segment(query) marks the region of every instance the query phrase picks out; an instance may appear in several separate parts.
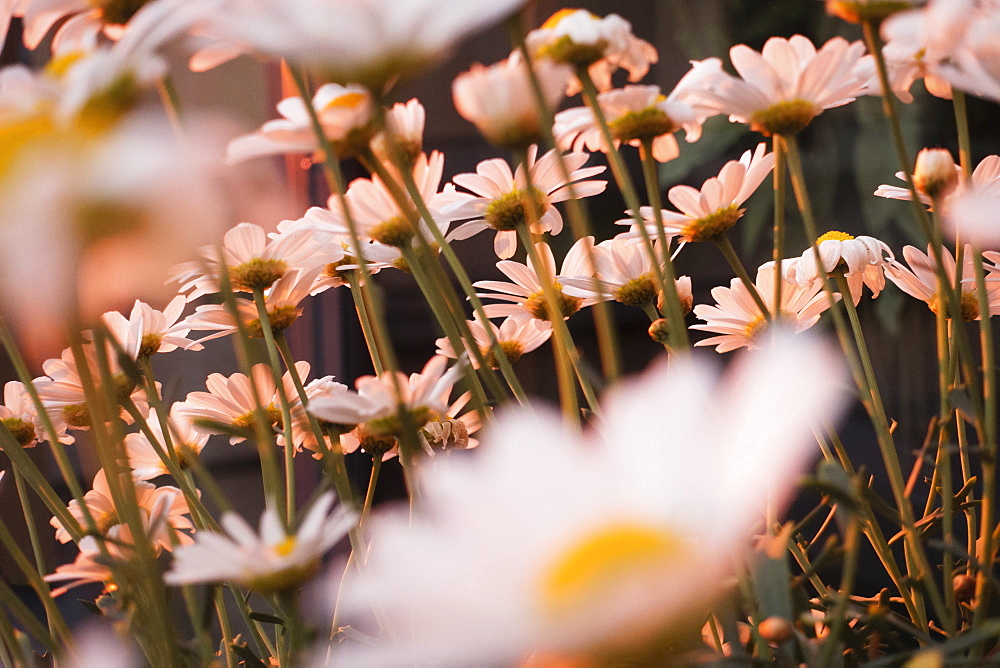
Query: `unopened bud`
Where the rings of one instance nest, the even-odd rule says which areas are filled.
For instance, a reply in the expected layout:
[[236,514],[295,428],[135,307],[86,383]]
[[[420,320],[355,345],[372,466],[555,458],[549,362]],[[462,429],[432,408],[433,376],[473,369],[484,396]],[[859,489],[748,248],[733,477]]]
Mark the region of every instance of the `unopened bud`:
[[913,179],[914,185],[918,191],[922,192],[933,199],[941,198],[951,193],[958,184],[958,173],[951,153],[945,149],[928,149],[924,148],[918,154]]
[[648,328],[648,333],[651,338],[658,343],[666,345],[669,341],[669,327],[668,323],[665,319],[661,318],[654,321]]
[[771,616],[761,622],[758,626],[758,631],[761,637],[770,644],[780,644],[788,640],[792,636],[793,627],[789,621],[781,617],[775,616]]
[[968,574],[958,574],[953,579],[953,586],[956,602],[960,603],[969,603],[974,598],[976,589],[976,578]]
[[[685,315],[691,312],[693,308],[693,295],[690,276],[682,276],[676,279],[675,284],[682,311]],[[660,313],[666,313],[665,306],[664,295],[662,291],[658,292],[657,307]]]

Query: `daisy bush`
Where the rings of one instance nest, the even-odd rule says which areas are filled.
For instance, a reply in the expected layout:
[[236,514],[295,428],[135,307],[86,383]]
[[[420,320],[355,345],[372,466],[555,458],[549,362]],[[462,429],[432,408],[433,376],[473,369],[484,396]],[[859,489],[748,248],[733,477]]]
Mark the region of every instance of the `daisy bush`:
[[[970,109],[1000,101],[1000,5],[986,0],[866,0],[805,3],[825,34],[757,35],[753,44],[723,44],[690,2],[676,17],[700,58],[684,62],[635,17],[564,8],[546,19],[526,0],[0,0],[0,26],[12,52],[20,39],[35,64],[0,68],[0,339],[11,368],[0,406],[1,486],[11,499],[0,518],[0,539],[24,588],[0,582],[0,665],[303,666],[998,665],[1000,644],[997,391],[993,315],[1000,312],[1000,158],[974,146]],[[510,37],[506,58],[451,65],[450,98],[417,76],[449,57],[463,38]],[[241,125],[234,91],[258,86],[227,61],[252,56],[275,89],[265,120]],[[856,161],[866,206],[841,202],[835,155],[854,132],[873,159]],[[952,109],[933,146],[918,146],[906,119],[921,115],[927,93]],[[476,147],[436,146],[425,130],[446,122],[484,140]],[[226,84],[211,114],[188,81],[214,68]],[[104,638],[75,624],[81,605],[115,636]],[[904,354],[886,355],[882,334],[896,327]],[[901,393],[921,394],[926,412],[899,409]]]

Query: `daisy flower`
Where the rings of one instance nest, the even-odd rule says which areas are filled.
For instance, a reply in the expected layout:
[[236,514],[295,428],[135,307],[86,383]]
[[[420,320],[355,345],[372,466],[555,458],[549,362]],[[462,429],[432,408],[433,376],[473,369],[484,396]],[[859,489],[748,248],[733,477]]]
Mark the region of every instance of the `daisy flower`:
[[[718,353],[728,352],[742,347],[760,348],[766,339],[762,334],[771,330],[771,322],[761,311],[740,278],[733,278],[729,288],[720,286],[713,288],[711,293],[717,304],[713,306],[699,304],[694,307],[694,314],[705,323],[692,325],[690,329],[707,331],[718,335],[695,342],[695,346],[715,346]],[[821,314],[833,304],[823,291],[822,282],[817,281],[805,286],[785,281],[782,292],[780,309],[774,309],[774,262],[767,262],[758,269],[755,286],[770,314],[777,314],[781,323],[793,332],[801,332],[813,326],[819,319]],[[833,293],[834,302],[840,299],[840,293]]]
[[331,397],[316,397],[310,401],[307,410],[321,420],[346,427],[356,427],[354,436],[366,452],[381,453],[386,459],[397,445],[396,439],[405,427],[400,411],[407,411],[407,422],[419,429],[428,421],[445,413],[447,406],[446,399],[461,372],[462,361],[448,369],[446,356],[436,355],[429,360],[421,372],[407,376],[399,371],[394,375],[387,372],[377,376],[362,376],[355,381],[356,392],[343,392]]
[[826,0],[826,10],[830,15],[837,16],[851,23],[859,23],[865,21],[871,21],[877,25],[890,16],[894,14],[914,7],[916,0]]
[[823,278],[817,265],[821,264],[826,275],[838,269],[843,270],[854,304],[859,304],[863,285],[867,285],[875,298],[885,286],[885,274],[883,268],[895,260],[894,255],[886,244],[872,237],[862,235],[857,237],[838,231],[829,231],[817,239],[820,263],[816,261],[816,253],[811,246],[800,257],[791,259],[782,265],[785,280],[803,286],[810,285]]
[[824,110],[849,103],[867,91],[867,80],[857,69],[865,48],[861,41],[850,43],[839,37],[830,38],[818,51],[809,39],[801,35],[795,35],[790,38],[774,37],[768,39],[760,53],[743,44],[730,48],[730,60],[742,79],[723,72],[721,59],[713,58],[693,62],[693,69],[683,89],[689,98],[718,113],[729,114],[730,121],[749,124],[752,129],[767,135],[793,135],[805,127]]
[[460,0],[362,0],[355,2],[331,2],[327,0],[226,0],[224,14],[218,22],[231,38],[267,54],[317,69],[326,79],[344,83],[350,81],[364,84],[373,90],[382,90],[401,77],[411,74],[444,57],[452,46],[462,38],[487,26],[514,12],[525,0],[500,0],[488,3],[470,3]]
[[[181,491],[175,487],[169,486],[157,487],[146,481],[130,480],[134,486],[136,500],[145,529],[150,532],[147,537],[156,551],[173,549],[173,538],[181,544],[189,543],[192,539],[184,531],[193,531],[195,527],[189,517],[189,509]],[[92,489],[85,494],[83,499],[95,523],[94,529],[102,536],[110,536],[113,528],[123,524],[113,500],[104,468],[95,475]],[[55,538],[62,543],[70,542],[71,537],[58,518],[54,516],[49,522],[56,530]],[[75,499],[69,502],[68,511],[82,527],[87,527],[84,511]],[[153,521],[163,514],[163,521]]]
[[[319,458],[322,454],[310,421],[308,413],[301,403],[296,403],[292,408],[292,414],[294,438],[298,448],[308,450],[314,453],[314,457]],[[313,380],[306,384],[304,388],[307,399],[307,405],[318,399],[337,401],[346,394],[350,393],[348,386],[335,381],[333,376],[329,375]],[[357,446],[356,441],[351,443],[345,448],[342,440],[338,440],[335,447],[333,440],[339,438],[341,426],[319,420],[320,427],[324,430],[325,449],[338,448],[346,454],[354,451]]]
[[[620,235],[614,238],[603,241],[594,247],[598,278],[578,278],[559,276],[559,280],[567,294],[581,296],[589,293],[594,290],[595,280],[600,289],[600,293],[611,299],[629,306],[651,309],[658,299],[659,291],[656,285],[653,260],[641,244],[635,243],[625,236]],[[662,262],[662,253],[657,245],[657,262]]]
[[[334,84],[325,84],[318,89],[312,98],[312,105],[318,115],[325,134],[339,157],[347,157],[354,154],[358,149],[366,147],[373,131],[369,124],[372,118],[373,104],[368,90],[356,84],[345,86]],[[228,146],[227,157],[230,164],[261,156],[291,153],[318,154],[320,148],[306,107],[301,97],[290,97],[282,100],[276,106],[282,118],[266,122],[258,131],[232,140]]]
[[269,505],[260,519],[260,529],[257,533],[243,518],[232,512],[225,513],[220,522],[226,535],[204,530],[195,534],[194,544],[176,548],[171,568],[163,577],[168,585],[211,583],[228,583],[267,594],[293,590],[301,586],[318,571],[323,556],[354,527],[356,519],[354,513],[344,508],[332,509],[335,495],[328,491],[315,501],[293,534],[284,529],[277,510]]
[[140,300],[136,300],[128,318],[116,311],[107,312],[102,316],[102,320],[110,333],[121,345],[124,350],[138,350],[136,359],[159,353],[170,352],[179,348],[190,350],[200,350],[204,347],[193,340],[186,338],[190,330],[183,321],[178,322],[187,303],[186,297],[178,295],[169,302],[163,311],[156,310]]
[[[660,210],[664,229],[668,236],[677,236],[683,242],[711,241],[735,225],[742,216],[745,210],[739,208],[757,189],[773,168],[774,153],[765,154],[767,146],[760,142],[753,153],[745,151],[738,162],[734,160],[726,163],[717,176],[706,180],[700,190],[687,185],[676,185],[669,190],[667,197],[680,211]],[[657,235],[652,208],[645,206],[640,208],[640,213],[647,225],[647,231],[653,239]],[[619,225],[634,225],[634,220],[630,218],[616,221]],[[628,232],[630,237],[639,237],[638,229]]]
[[[474,287],[487,289],[495,292],[476,294],[480,297],[497,299],[507,303],[484,305],[484,311],[487,317],[529,316],[541,320],[551,320],[544,294],[544,290],[536,268],[529,257],[527,265],[508,260],[497,262],[497,268],[514,283],[490,280],[474,282]],[[545,267],[544,275],[552,277],[561,276],[591,278],[588,246],[593,246],[593,237],[584,237],[575,242],[563,260],[562,269],[558,273],[551,249],[544,243],[536,243],[535,247]],[[603,298],[599,293],[578,288],[574,291],[578,296],[571,295],[562,290],[562,286],[556,279],[554,286],[559,294],[561,316],[566,319],[581,309],[593,305]]]
[[[927,303],[928,308],[936,314],[941,305],[938,291],[938,277],[932,252],[930,246],[926,254],[911,245],[903,248],[903,256],[909,268],[898,262],[894,262],[885,266],[886,276],[902,290],[908,294]],[[961,292],[960,304],[963,321],[979,320],[982,318],[977,299],[973,253],[971,245],[966,245],[964,249],[964,259],[961,277]],[[987,280],[986,285],[990,316],[1000,313],[1000,281]],[[954,285],[956,278],[956,259],[946,247],[941,247],[942,263],[950,285]],[[986,254],[987,258],[994,261],[1000,258],[996,253]],[[991,277],[995,272],[995,268],[988,267]]]
[[[700,138],[702,122],[714,112],[700,113],[673,93],[665,97],[657,85],[631,85],[599,94],[597,99],[614,138],[616,147],[622,142],[638,147],[645,141],[652,141],[652,157],[662,163],[678,157],[679,150],[674,133],[683,127],[689,142]],[[556,113],[553,131],[558,145],[566,149],[608,152],[592,110],[588,107],[576,107]]]
[[[283,375],[281,388],[276,388],[270,367],[265,363],[253,365],[250,378],[243,373],[235,373],[227,377],[218,373],[210,374],[206,381],[207,392],[196,391],[188,394],[186,400],[175,406],[172,412],[184,419],[191,420],[195,431],[208,434],[225,433],[229,435],[231,445],[245,441],[254,428],[256,406],[253,388],[256,387],[265,415],[265,421],[279,431],[283,430],[280,391],[287,398],[293,411],[299,399],[289,373]],[[307,378],[310,367],[307,361],[296,362],[296,369],[301,379]],[[226,426],[224,432],[218,431],[217,424]],[[284,442],[280,436],[279,445]]]
[[[197,459],[208,441],[209,434],[195,430],[190,417],[173,408],[182,404],[174,404],[166,421],[169,430],[170,442],[177,459],[177,464],[182,470],[190,468],[193,459]],[[149,480],[171,474],[149,440],[144,431],[125,435],[124,442],[126,453],[133,478],[137,480]],[[160,448],[169,453],[156,409],[151,408],[147,423]]]
[[[412,523],[407,512],[379,513],[371,519],[372,546],[364,572],[346,581],[339,605],[347,615],[366,614],[373,604],[384,610],[406,635],[365,645],[345,643],[336,648],[338,662],[347,665],[519,665],[530,652],[581,653],[610,662],[691,623],[713,597],[722,593],[751,548],[750,536],[762,518],[765,499],[786,500],[814,453],[811,421],[834,418],[842,398],[838,386],[842,373],[830,351],[813,341],[782,341],[782,345],[751,355],[723,382],[692,360],[658,365],[642,378],[625,383],[603,402],[608,422],[581,435],[551,415],[514,411],[502,415],[474,456],[447,459],[425,471],[425,490],[413,508]],[[786,388],[801,377],[815,379],[793,394]]]
[[[563,9],[549,17],[541,27],[530,32],[526,38],[528,48],[533,57],[570,65],[578,68],[585,67],[598,90],[604,91],[611,88],[611,74],[619,68],[627,69],[630,82],[637,82],[645,76],[651,64],[658,62],[658,53],[652,45],[632,34],[631,24],[617,14],[610,14],[602,18],[582,9]],[[573,95],[582,88],[579,82],[575,77],[567,89],[567,95]]]
[[[482,135],[491,143],[501,147],[519,148],[542,141],[543,136],[540,116],[531,89],[531,84],[527,68],[517,52],[507,59],[487,68],[477,63],[468,71],[457,76],[452,85],[453,100],[456,109],[462,117],[474,124]],[[569,68],[545,61],[533,64],[548,108],[553,108],[562,100],[566,83],[571,74]]]
[[[463,450],[477,448],[480,442],[471,436],[481,428],[483,423],[482,418],[477,411],[461,412],[471,398],[471,392],[466,392],[461,395],[446,409],[445,413],[430,420],[422,426],[420,434],[424,447],[432,457],[442,452],[447,453],[453,450]],[[451,392],[451,387],[441,398],[446,402]]]
[[[517,362],[523,355],[536,349],[552,336],[551,324],[546,321],[521,315],[507,317],[499,327],[488,320],[484,323],[478,319],[467,321],[475,343],[483,356],[493,369],[499,368],[486,327],[491,329],[495,338],[511,364]],[[437,353],[456,360],[458,356],[447,337],[436,339]],[[474,367],[478,369],[478,364],[474,355],[469,356]]]
[[[271,332],[276,333],[283,331],[289,327],[301,316],[303,309],[299,307],[299,303],[315,291],[315,282],[323,267],[315,267],[307,272],[296,269],[289,270],[268,289],[263,297]],[[238,332],[238,327],[227,305],[212,304],[200,306],[182,323],[194,331],[219,330],[198,340],[199,343]],[[264,338],[264,333],[260,315],[255,302],[241,298],[235,298],[235,305],[240,319],[250,338]]]
[[[507,259],[517,250],[517,227],[529,225],[529,217],[525,208],[526,199],[535,210],[535,223],[529,227],[536,234],[547,232],[556,236],[563,228],[562,216],[554,204],[574,197],[581,198],[596,195],[606,190],[606,181],[585,180],[604,171],[604,166],[582,167],[589,158],[588,153],[576,152],[563,156],[555,149],[549,151],[536,161],[537,145],[532,145],[527,152],[527,167],[531,185],[529,189],[524,164],[519,164],[514,174],[504,159],[496,158],[480,162],[475,173],[459,174],[453,177],[453,182],[475,194],[455,192],[441,198],[446,204],[443,210],[454,219],[472,219],[457,226],[448,236],[455,239],[466,239],[482,230],[491,228],[497,231],[494,242],[494,248],[498,258]],[[563,159],[570,179],[564,179],[558,163]]]
[[[107,564],[97,540],[94,536],[88,535],[82,538],[78,545],[80,551],[72,564],[65,564],[57,567],[54,573],[44,576],[44,580],[51,583],[60,582],[66,582],[66,584],[50,591],[52,597],[57,597],[76,587],[94,583],[112,584],[113,576],[111,569]],[[118,546],[119,533],[118,529],[124,525],[118,525],[110,537],[116,540],[105,542],[105,549],[112,558],[117,558],[124,561],[127,556],[125,551]]]
[[[4,386],[4,400],[0,408],[0,420],[22,447],[32,447],[37,443],[49,439],[43,421],[39,417],[34,404],[24,385],[18,381],[8,381]],[[67,424],[62,420],[53,417],[53,423],[59,442],[66,444],[74,443],[74,437],[66,433]]]
[[[398,152],[405,164],[411,164],[423,151],[423,138],[426,116],[425,109],[416,97],[405,103],[395,103],[385,114],[386,130],[380,132],[372,139],[371,146],[373,152],[381,161],[392,165],[394,152]],[[394,145],[394,150],[390,150],[389,141]]]

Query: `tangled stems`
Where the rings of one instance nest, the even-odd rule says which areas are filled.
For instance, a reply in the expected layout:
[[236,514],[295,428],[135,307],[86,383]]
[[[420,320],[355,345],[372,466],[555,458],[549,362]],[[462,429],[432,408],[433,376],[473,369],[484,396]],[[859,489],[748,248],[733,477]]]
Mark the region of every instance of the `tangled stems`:
[[780,313],[783,287],[782,272],[782,266],[784,258],[785,216],[786,189],[787,185],[786,173],[786,160],[784,143],[780,134],[775,134],[772,138],[772,151],[774,155],[773,182],[774,197],[773,226],[773,247],[772,258],[774,262],[775,277],[774,282],[774,301],[775,309]]
[[[932,573],[918,533],[914,525],[913,510],[905,494],[905,486],[899,461],[882,400],[852,298],[844,280],[842,302],[849,315],[857,350],[860,357],[860,365],[850,342],[850,336],[839,309],[830,308],[842,348],[847,358],[864,406],[872,419],[881,455],[886,468],[897,509],[900,513],[907,545],[917,561],[916,578],[924,581],[936,609],[943,619],[944,606],[939,593],[930,578]],[[790,136],[783,138],[787,149],[788,165],[794,191],[807,236],[813,240],[813,250],[824,281],[824,287],[832,303],[833,297],[827,281],[828,275],[819,259],[816,228],[807,191],[796,139]],[[922,628],[926,627],[926,618],[919,606],[906,606],[915,624]]]
[[[653,244],[640,213],[641,206],[633,183],[620,153],[617,148],[609,126],[599,103],[597,89],[586,67],[578,67],[577,76],[582,86],[582,94],[593,114],[607,150],[608,161],[620,191],[642,237],[645,248],[652,258],[656,257]],[[676,275],[669,254],[669,248],[665,247],[663,251],[664,264],[653,262],[654,275],[665,300],[669,325],[668,335],[671,342],[671,349],[675,352],[687,350],[690,346],[683,318],[683,310],[676,288]],[[658,214],[661,207],[653,206],[654,216]],[[644,166],[644,175],[650,169]],[[651,150],[647,149],[644,153],[649,153],[651,158]],[[650,180],[648,174],[646,178],[648,185]],[[658,182],[655,186],[658,195]]]

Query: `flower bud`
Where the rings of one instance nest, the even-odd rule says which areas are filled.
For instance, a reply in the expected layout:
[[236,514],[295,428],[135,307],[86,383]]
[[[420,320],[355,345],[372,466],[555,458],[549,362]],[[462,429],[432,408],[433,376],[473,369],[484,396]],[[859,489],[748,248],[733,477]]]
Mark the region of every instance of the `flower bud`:
[[654,321],[648,328],[648,333],[651,338],[658,343],[663,344],[667,344],[669,341],[669,327],[668,323],[665,319],[661,318]]
[[975,595],[976,587],[976,578],[968,574],[958,574],[953,579],[953,586],[956,602],[960,603],[967,603],[971,602]]
[[955,163],[950,152],[945,149],[928,149],[924,148],[918,154],[913,179],[914,185],[918,191],[922,192],[933,199],[941,198],[951,193],[958,184],[958,174]]
[[771,616],[762,621],[758,626],[758,631],[761,637],[770,644],[781,644],[788,640],[792,634],[793,628],[789,621],[781,617],[775,616]]

